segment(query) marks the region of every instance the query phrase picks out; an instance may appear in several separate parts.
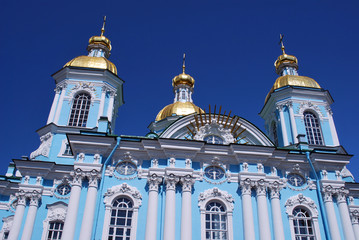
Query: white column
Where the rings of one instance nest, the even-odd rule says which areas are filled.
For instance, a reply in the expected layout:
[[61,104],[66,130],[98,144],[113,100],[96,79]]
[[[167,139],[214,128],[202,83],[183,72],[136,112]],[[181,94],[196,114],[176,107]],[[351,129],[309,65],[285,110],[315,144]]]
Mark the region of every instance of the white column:
[[148,179],[149,193],[148,207],[147,212],[146,229],[145,236],[145,240],[156,240],[157,238],[157,226],[158,218],[157,220],[158,208],[158,195],[159,185],[162,181],[162,178],[157,176],[156,174],[152,174]]
[[274,236],[275,240],[285,240],[284,233],[282,215],[282,211],[280,205],[280,201],[279,199],[281,187],[279,183],[277,182],[273,182],[270,186],[270,191],[271,207],[273,224],[274,232]]
[[97,119],[99,120],[102,115],[103,117],[104,106],[105,102],[105,98],[107,90],[107,87],[105,86],[102,87],[102,92],[101,97],[100,104],[98,112],[98,116]]
[[349,191],[343,188],[339,189],[338,188],[337,197],[337,203],[339,210],[341,220],[343,229],[344,231],[344,235],[346,240],[355,240],[355,238],[354,231],[352,226],[347,203],[347,195],[349,192]]
[[84,173],[79,169],[78,169],[71,175],[73,175],[73,179],[71,193],[70,197],[66,216],[64,226],[62,237],[62,239],[72,240],[74,237],[76,226],[78,209],[82,186],[82,180],[84,176]]
[[39,192],[35,191],[29,194],[30,203],[26,219],[25,224],[22,235],[21,240],[30,240],[32,235],[34,225],[37,212],[38,208],[39,198],[40,200],[41,195]]
[[256,185],[257,209],[258,214],[259,230],[260,239],[263,240],[269,240],[271,239],[271,235],[269,222],[268,209],[267,204],[266,189],[265,182],[262,178],[261,180],[257,181]]
[[166,190],[165,208],[164,227],[164,235],[163,239],[168,240],[175,240],[175,213],[176,209],[175,200],[175,194],[176,184],[179,180],[179,177],[178,177],[173,174],[169,174],[171,175],[165,176]]
[[60,94],[60,89],[58,86],[55,90],[56,93],[50,110],[49,116],[47,121],[47,125],[48,124],[54,120],[54,118],[53,120],[55,114],[56,106],[57,105]]
[[18,192],[20,193],[16,193],[17,200],[17,204],[15,213],[11,229],[9,235],[8,240],[18,240],[18,238],[20,231],[24,214],[26,204],[26,200],[25,193],[23,192]]
[[297,134],[298,136],[297,129],[297,128],[294,115],[293,107],[293,103],[291,101],[287,103],[287,104],[289,111],[291,126],[292,134],[294,143],[298,143]]
[[332,111],[329,107],[327,110],[329,120],[329,124],[331,131],[332,138],[333,140],[333,144],[334,146],[338,146],[340,145],[336,129],[333,118],[332,114],[333,115]]
[[356,210],[350,213],[350,214],[353,228],[355,237],[356,240],[359,240],[359,212]]
[[240,185],[242,194],[242,206],[243,214],[244,234],[244,239],[247,240],[251,240],[255,239],[254,223],[253,218],[253,211],[252,207],[251,190],[252,186],[251,181],[250,179],[245,179],[247,180],[241,181]]
[[111,122],[112,122],[112,118],[114,107],[114,102],[115,92],[110,92],[110,97],[108,105],[107,113],[108,121]]
[[79,239],[84,240],[90,240],[91,238],[95,211],[96,205],[97,196],[98,188],[98,181],[100,177],[99,173],[95,170],[90,172],[86,175],[88,179],[88,188],[85,206],[84,208],[85,210],[83,216],[80,233],[80,235]]
[[330,234],[331,235],[331,239],[335,240],[339,240],[341,239],[339,230],[338,225],[337,219],[334,208],[332,197],[332,188],[330,185],[323,188],[324,201],[325,209],[326,207],[327,218],[329,226]]
[[64,98],[66,91],[66,86],[63,86],[61,91],[60,98],[57,105],[55,117],[53,122],[56,124],[58,124],[59,119],[62,108]]
[[279,105],[278,104],[277,109],[279,112],[280,117],[281,133],[282,131],[283,145],[285,146],[289,145],[288,138],[287,130],[284,116],[283,109],[283,105]]
[[181,178],[182,190],[182,195],[181,226],[181,240],[192,240],[192,204],[191,206],[192,200],[191,201],[192,191],[192,186],[195,182],[192,176],[188,175],[186,176]]

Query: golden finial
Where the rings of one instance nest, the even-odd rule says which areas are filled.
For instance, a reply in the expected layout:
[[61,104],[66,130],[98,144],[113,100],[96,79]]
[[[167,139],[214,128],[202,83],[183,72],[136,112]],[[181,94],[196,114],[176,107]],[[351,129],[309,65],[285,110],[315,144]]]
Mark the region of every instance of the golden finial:
[[280,34],[280,40],[279,44],[281,45],[281,49],[284,56],[285,54],[285,48],[283,42],[284,35]]
[[101,31],[101,35],[102,37],[105,31],[106,15],[105,17],[104,15],[103,21],[103,25]]
[[186,56],[184,52],[183,57],[183,67],[182,65],[183,70],[183,74],[185,74],[185,58]]

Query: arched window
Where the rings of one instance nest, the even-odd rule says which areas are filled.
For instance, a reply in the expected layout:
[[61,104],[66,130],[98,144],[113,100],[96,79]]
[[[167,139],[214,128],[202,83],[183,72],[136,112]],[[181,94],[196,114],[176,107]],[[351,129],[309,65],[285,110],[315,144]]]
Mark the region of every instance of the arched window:
[[62,236],[63,226],[64,228],[64,222],[62,221],[51,221],[50,223],[49,221],[48,235],[46,239],[49,240],[60,240]]
[[205,220],[205,224],[206,238],[204,239],[213,240],[226,240],[228,239],[227,222],[227,215],[226,210],[224,205],[216,201],[212,201],[214,202],[210,202],[206,205]]
[[296,207],[293,211],[293,225],[294,229],[295,239],[308,240],[314,240],[316,239],[311,215],[310,214],[305,208],[300,207]]
[[86,127],[91,100],[91,96],[89,94],[85,93],[80,93],[75,96],[71,110],[71,112],[68,125],[70,126],[81,127]]
[[120,239],[125,240],[134,240],[136,239],[138,212],[139,208],[142,203],[142,197],[140,193],[136,188],[131,186],[126,183],[122,183],[124,184],[114,186],[106,190],[104,202],[105,204],[105,212],[102,235],[101,239],[114,240]]
[[278,145],[278,138],[277,127],[275,122],[272,123],[272,128],[273,140],[276,145]]
[[131,232],[132,221],[133,211],[133,204],[131,200],[127,198],[123,197],[118,197],[120,198],[115,199],[112,206],[110,223],[109,227],[108,240],[122,239],[126,240],[130,240]]
[[324,145],[321,129],[319,121],[316,115],[311,112],[307,111],[306,111],[302,114],[304,114],[304,120],[307,138],[309,144],[320,145]]

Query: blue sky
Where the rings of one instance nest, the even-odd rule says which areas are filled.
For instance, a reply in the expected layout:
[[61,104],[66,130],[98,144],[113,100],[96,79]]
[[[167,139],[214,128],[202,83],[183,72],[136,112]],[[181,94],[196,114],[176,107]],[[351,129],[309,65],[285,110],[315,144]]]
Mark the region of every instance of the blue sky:
[[297,56],[299,63],[299,74],[313,78],[325,89],[329,90],[335,101],[332,108],[340,142],[350,154],[355,154],[349,168],[359,180],[359,150],[356,138],[359,134],[358,85],[359,77],[357,58],[359,54],[359,24],[358,3],[345,1],[299,1],[289,0],[245,1],[206,1],[4,1],[0,10],[1,84],[0,102],[2,111],[0,123],[3,127],[0,148],[0,173],[4,174],[10,159],[28,155],[39,146],[39,138],[35,131],[45,125],[53,98],[55,85],[51,75],[60,69],[66,62],[79,55],[85,55],[88,40],[91,36],[100,34],[103,16],[107,15],[106,35],[112,42],[113,49],[110,60],[116,64],[119,76],[125,80],[124,91],[125,104],[120,108],[115,134],[144,135],[148,132],[147,127],[161,108],[173,101],[171,79],[181,72],[182,54],[187,53],[187,72],[196,79],[193,98],[196,105],[208,110],[208,105],[222,105],[222,109],[245,118],[264,130],[264,122],[258,115],[263,105],[265,97],[277,77],[273,64],[281,52],[278,43],[280,33],[284,34],[287,53]]

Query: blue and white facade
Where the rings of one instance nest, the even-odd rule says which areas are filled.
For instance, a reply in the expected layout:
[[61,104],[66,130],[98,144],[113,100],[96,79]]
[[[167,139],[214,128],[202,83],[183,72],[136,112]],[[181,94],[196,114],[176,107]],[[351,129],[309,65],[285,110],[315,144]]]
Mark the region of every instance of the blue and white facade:
[[[90,38],[89,56],[81,56],[71,61],[53,75],[56,83],[55,95],[46,126],[38,130],[41,142],[40,146],[27,158],[13,160],[10,164],[7,173],[0,178],[0,239],[45,240],[61,239],[100,240],[128,240],[143,239],[148,240],[235,239],[256,240],[315,239],[350,240],[359,239],[359,187],[346,167],[351,157],[340,145],[330,107],[333,101],[328,91],[321,88],[314,80],[298,75],[295,57],[283,53],[276,62],[276,69],[280,76],[268,96],[260,114],[265,121],[268,136],[246,119],[214,110],[194,112],[186,115],[171,115],[150,124],[151,133],[141,137],[127,136],[125,132],[115,135],[113,131],[118,108],[123,104],[122,81],[117,75],[115,67],[108,59],[111,48],[109,40],[102,35]],[[176,88],[193,88],[194,80],[184,72],[176,78]]]

